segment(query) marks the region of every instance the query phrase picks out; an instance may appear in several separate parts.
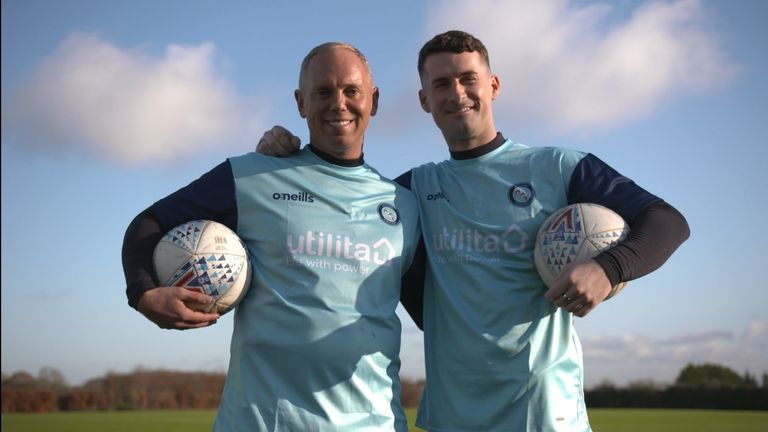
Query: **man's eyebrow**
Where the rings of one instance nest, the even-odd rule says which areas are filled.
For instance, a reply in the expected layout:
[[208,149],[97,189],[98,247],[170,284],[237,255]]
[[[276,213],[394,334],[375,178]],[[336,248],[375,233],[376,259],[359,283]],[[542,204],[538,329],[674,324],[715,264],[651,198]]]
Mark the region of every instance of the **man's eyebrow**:
[[470,75],[479,75],[480,73],[479,71],[472,69],[464,71],[454,74],[442,75],[434,77],[431,81],[434,82],[440,80],[449,80],[453,78],[454,77],[464,77]]

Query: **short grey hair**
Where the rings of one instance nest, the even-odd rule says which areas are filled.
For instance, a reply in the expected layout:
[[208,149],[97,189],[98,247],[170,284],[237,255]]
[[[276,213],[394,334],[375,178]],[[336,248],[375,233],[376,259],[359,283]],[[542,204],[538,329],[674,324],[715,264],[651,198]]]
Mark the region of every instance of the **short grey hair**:
[[330,51],[337,48],[350,50],[352,52],[363,62],[371,79],[371,83],[373,84],[373,75],[369,64],[364,54],[355,47],[350,44],[342,42],[327,42],[313,48],[304,58],[301,64],[299,82],[299,89],[302,89],[302,83],[310,61],[315,56],[320,53]]

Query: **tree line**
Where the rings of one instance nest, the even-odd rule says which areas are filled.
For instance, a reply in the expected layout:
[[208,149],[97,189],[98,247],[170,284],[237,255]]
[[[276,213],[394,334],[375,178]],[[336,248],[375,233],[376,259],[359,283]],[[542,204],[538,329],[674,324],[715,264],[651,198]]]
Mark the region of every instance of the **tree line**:
[[220,373],[187,372],[160,370],[139,370],[125,374],[109,373],[103,377],[90,380],[81,386],[68,386],[59,372],[45,367],[37,378],[26,372],[18,372],[8,377],[3,374],[2,387],[2,413],[22,412],[84,411],[107,410],[187,409],[210,409],[218,406],[225,375]]
[[[186,409],[214,409],[218,407],[226,375],[222,373],[192,372],[138,369],[129,373],[109,373],[104,377],[92,379],[80,386],[70,386],[58,370],[44,367],[36,377],[27,372],[17,372],[11,375],[2,374],[2,413],[70,411]],[[681,408],[768,410],[768,374],[763,374],[760,381],[748,373],[741,375],[726,367],[712,364],[690,365],[685,366],[673,385],[662,385],[642,380],[621,388],[607,381],[585,392],[587,407],[606,407]],[[406,407],[417,407],[421,397],[424,381],[402,378],[401,383],[401,402]]]
[[704,364],[689,364],[683,368],[672,385],[660,385],[650,381],[637,381],[625,387],[617,387],[609,382],[605,382],[585,392],[587,406],[595,408],[668,408],[715,409],[768,410],[768,373],[763,373],[759,383],[757,378],[748,372],[740,375],[731,369],[721,365],[706,363]]
[[[92,379],[80,386],[69,386],[61,373],[55,369],[43,367],[37,377],[25,371],[17,372],[9,376],[2,373],[2,413],[42,413],[60,411],[152,410],[165,409],[214,409],[218,408],[226,376],[224,373],[212,373],[138,369],[130,373],[109,373],[103,377]],[[417,407],[424,383],[404,378],[401,382],[402,403],[409,407]]]

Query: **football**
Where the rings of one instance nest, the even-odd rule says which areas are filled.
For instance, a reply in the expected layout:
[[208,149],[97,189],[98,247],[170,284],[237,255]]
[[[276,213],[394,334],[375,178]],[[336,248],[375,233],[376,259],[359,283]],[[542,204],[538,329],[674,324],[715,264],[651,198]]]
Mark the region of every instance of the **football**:
[[251,269],[248,251],[239,237],[225,225],[210,220],[196,220],[179,225],[165,234],[154,249],[153,262],[158,282],[163,286],[179,286],[205,293],[213,297],[216,301],[206,312],[214,311],[223,314],[234,308],[242,299],[250,286]]
[[[552,214],[541,226],[537,235],[534,250],[534,259],[536,268],[544,283],[549,287],[554,282],[564,266],[594,257],[604,250],[612,247],[617,243],[625,238],[629,231],[629,226],[619,215],[604,206],[588,203],[577,203],[565,207]],[[610,297],[616,294],[624,287],[625,283],[620,283],[612,289]]]

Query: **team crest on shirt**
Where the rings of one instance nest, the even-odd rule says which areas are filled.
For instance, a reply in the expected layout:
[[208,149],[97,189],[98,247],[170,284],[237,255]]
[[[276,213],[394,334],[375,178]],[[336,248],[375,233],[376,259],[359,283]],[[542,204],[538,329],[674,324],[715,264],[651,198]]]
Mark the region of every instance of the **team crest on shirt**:
[[535,191],[530,183],[517,183],[511,187],[508,193],[508,197],[511,203],[516,206],[524,207],[530,205],[535,195]]
[[399,223],[400,217],[398,212],[391,204],[383,203],[378,206],[378,213],[381,219],[386,223],[390,225],[395,225]]

